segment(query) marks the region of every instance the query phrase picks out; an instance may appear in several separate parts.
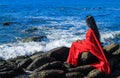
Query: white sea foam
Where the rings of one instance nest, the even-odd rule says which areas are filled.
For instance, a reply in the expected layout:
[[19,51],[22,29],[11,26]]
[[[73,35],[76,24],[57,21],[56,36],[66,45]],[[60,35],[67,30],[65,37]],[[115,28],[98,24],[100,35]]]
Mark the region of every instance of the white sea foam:
[[[42,16],[40,17],[25,17],[28,18],[43,18],[47,20],[65,20],[63,21],[50,21],[50,23],[48,24],[46,24],[42,26],[35,26],[39,29],[43,31],[48,40],[49,41],[36,42],[32,42],[26,43],[20,42],[22,41],[12,43],[4,44],[0,45],[0,57],[4,58],[5,59],[13,58],[17,56],[25,55],[29,55],[39,51],[43,51],[45,52],[57,47],[63,46],[70,47],[72,42],[78,39],[83,39],[85,38],[85,34],[87,30],[87,28],[89,27],[85,26],[85,21],[83,20],[79,21],[78,22],[79,18],[73,17],[59,17],[61,18],[47,17]],[[102,32],[101,30],[101,41],[104,42],[105,42],[105,39],[114,38],[116,34],[120,34],[120,31],[110,32]],[[38,34],[41,34],[41,32],[38,32]],[[70,26],[72,27],[69,27]]]

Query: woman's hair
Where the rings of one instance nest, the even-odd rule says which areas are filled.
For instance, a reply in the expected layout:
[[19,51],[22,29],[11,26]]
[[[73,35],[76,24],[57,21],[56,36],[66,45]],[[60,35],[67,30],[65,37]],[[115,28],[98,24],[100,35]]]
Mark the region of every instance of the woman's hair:
[[95,21],[93,17],[94,16],[86,16],[86,22],[88,26],[89,27],[93,30],[98,40],[100,41],[100,35]]

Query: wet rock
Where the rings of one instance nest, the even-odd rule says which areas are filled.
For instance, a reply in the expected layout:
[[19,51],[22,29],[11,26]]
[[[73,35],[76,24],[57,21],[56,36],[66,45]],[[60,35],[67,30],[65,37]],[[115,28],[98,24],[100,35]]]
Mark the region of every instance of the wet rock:
[[24,73],[23,69],[21,68],[17,68],[17,66],[8,64],[7,62],[1,62],[0,65],[0,78],[12,78],[22,73]]
[[109,45],[104,47],[103,49],[107,51],[106,52],[112,53],[118,49],[119,47],[119,45],[117,44],[111,44]]
[[27,70],[31,70],[32,71],[41,66],[47,63],[49,63],[53,61],[55,61],[55,59],[51,57],[38,57],[40,58],[36,58],[27,68]]
[[82,73],[78,72],[69,72],[71,73],[66,73],[66,78],[83,78],[84,76]]
[[32,62],[32,60],[33,59],[27,58],[25,59],[18,64],[17,66],[23,68],[27,68],[29,64],[33,63]]
[[60,47],[53,49],[47,52],[45,55],[46,56],[54,57],[57,61],[65,62],[67,59],[69,52],[69,48],[65,47]]
[[29,37],[23,40],[23,42],[33,42],[31,41],[39,42],[48,37],[44,36],[35,36],[33,37]]
[[97,61],[98,61],[96,57],[89,52],[84,52],[80,55],[82,56],[79,56],[78,66],[79,65],[85,65],[93,63]]
[[52,61],[54,62],[44,64],[44,65],[35,70],[34,71],[34,72],[38,72],[43,70],[54,69],[62,69],[62,63],[59,61]]
[[93,69],[93,70],[89,72],[87,76],[84,78],[105,78],[103,73],[96,69]]
[[79,66],[74,68],[70,68],[66,71],[71,72],[80,72],[86,74],[84,75],[89,74],[87,73],[94,69],[95,68],[89,65],[82,65],[84,66]]
[[64,78],[64,71],[60,70],[45,70],[43,71],[39,71],[41,72],[34,73],[30,75],[30,78]]
[[7,26],[14,23],[15,22],[2,22],[3,27],[4,26]]
[[6,61],[10,64],[16,64],[17,65],[25,59],[29,57],[27,56],[18,56],[15,58],[11,58]]
[[29,57],[33,60],[35,60],[35,59],[43,56],[44,52],[37,52],[33,54]]
[[29,32],[33,32],[39,29],[37,28],[33,27],[35,28],[31,28],[24,31]]

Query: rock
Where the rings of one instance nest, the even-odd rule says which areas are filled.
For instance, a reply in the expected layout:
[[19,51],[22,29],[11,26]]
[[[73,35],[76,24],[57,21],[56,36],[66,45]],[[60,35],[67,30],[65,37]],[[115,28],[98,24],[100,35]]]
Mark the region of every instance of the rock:
[[38,30],[38,28],[34,28],[36,27],[25,30],[27,32],[32,32]]
[[83,78],[84,76],[82,73],[78,72],[69,72],[71,73],[66,73],[66,78]]
[[59,61],[52,61],[54,62],[44,64],[44,65],[35,70],[34,71],[34,72],[38,72],[43,70],[54,69],[62,69],[62,63]]
[[32,59],[28,58],[25,59],[18,64],[18,67],[25,68],[27,68],[29,64],[33,63],[32,62]]
[[64,71],[60,70],[45,70],[43,71],[39,71],[41,72],[34,73],[30,75],[30,78],[64,78]]
[[93,70],[89,72],[86,78],[105,78],[102,72],[101,72],[97,69],[93,69]]
[[7,26],[14,23],[15,22],[2,22],[2,25]]
[[112,53],[114,55],[119,57],[120,55],[120,46],[117,50]]
[[10,64],[16,64],[17,65],[25,59],[29,57],[27,56],[18,56],[15,58],[11,58],[6,61]]
[[120,78],[120,75],[116,77],[116,78]]
[[29,57],[33,60],[35,60],[37,58],[42,57],[44,52],[37,52],[33,54],[31,54],[33,55]]
[[65,62],[64,61],[63,66],[65,69],[72,68],[74,67],[72,64]]
[[89,74],[87,73],[95,68],[89,65],[85,65],[83,66],[79,66],[74,68],[70,68],[66,71],[71,72],[80,72],[86,74],[84,75]]
[[33,71],[34,70],[37,68],[38,68],[43,65],[47,63],[49,63],[53,61],[55,61],[55,59],[51,57],[38,57],[40,58],[36,58],[27,68],[27,70]]
[[109,78],[117,78],[117,76],[120,76],[120,70],[118,69],[114,70],[110,75]]
[[29,37],[23,40],[23,42],[33,42],[31,41],[39,42],[43,40],[43,39],[48,37],[44,36],[32,36],[34,37]]
[[120,63],[116,64],[118,65],[115,65],[115,69],[120,69]]
[[117,44],[111,44],[102,48],[105,50],[106,50],[106,52],[112,53],[118,49],[119,47],[119,45]]
[[113,71],[115,66],[119,63],[118,59],[114,58],[109,58],[111,59],[108,59],[110,65],[111,71]]
[[84,52],[80,55],[82,56],[79,56],[78,65],[87,65],[95,62],[98,61],[96,57],[89,52]]
[[7,62],[1,62],[0,65],[0,78],[12,78],[22,73],[24,73],[23,69],[21,68],[17,68],[17,66],[8,64]]
[[65,62],[67,59],[69,52],[69,48],[65,47],[60,47],[53,49],[47,52],[45,55],[46,56],[54,57],[57,61]]

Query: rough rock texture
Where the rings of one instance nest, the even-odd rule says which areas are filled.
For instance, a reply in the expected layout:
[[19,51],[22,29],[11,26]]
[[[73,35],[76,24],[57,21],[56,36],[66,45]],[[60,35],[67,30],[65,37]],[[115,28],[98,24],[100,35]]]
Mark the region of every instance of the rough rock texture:
[[111,44],[102,48],[104,48],[105,55],[106,55],[108,60],[110,64],[111,72],[109,75],[104,74],[106,73],[101,72],[93,67],[92,68],[89,64],[97,61],[97,58],[93,56],[93,55],[88,52],[83,52],[81,56],[79,58],[78,64],[80,64],[76,67],[66,62],[69,52],[69,48],[65,47],[59,47],[51,50],[47,52],[37,52],[29,56],[19,56],[15,58],[13,58],[6,60],[0,59],[0,78],[120,78],[120,62],[119,64],[120,58],[120,46],[117,44]]
[[36,58],[27,68],[27,70],[32,70],[32,71],[46,63],[48,63],[54,61],[55,61],[55,59],[51,57],[38,57],[40,58]]
[[29,42],[34,41],[39,42],[43,40],[43,39],[48,37],[44,36],[33,36],[35,37],[30,37],[23,40],[23,42]]
[[30,75],[30,78],[64,78],[64,71],[60,70],[45,70],[37,73],[33,73],[35,74]]

